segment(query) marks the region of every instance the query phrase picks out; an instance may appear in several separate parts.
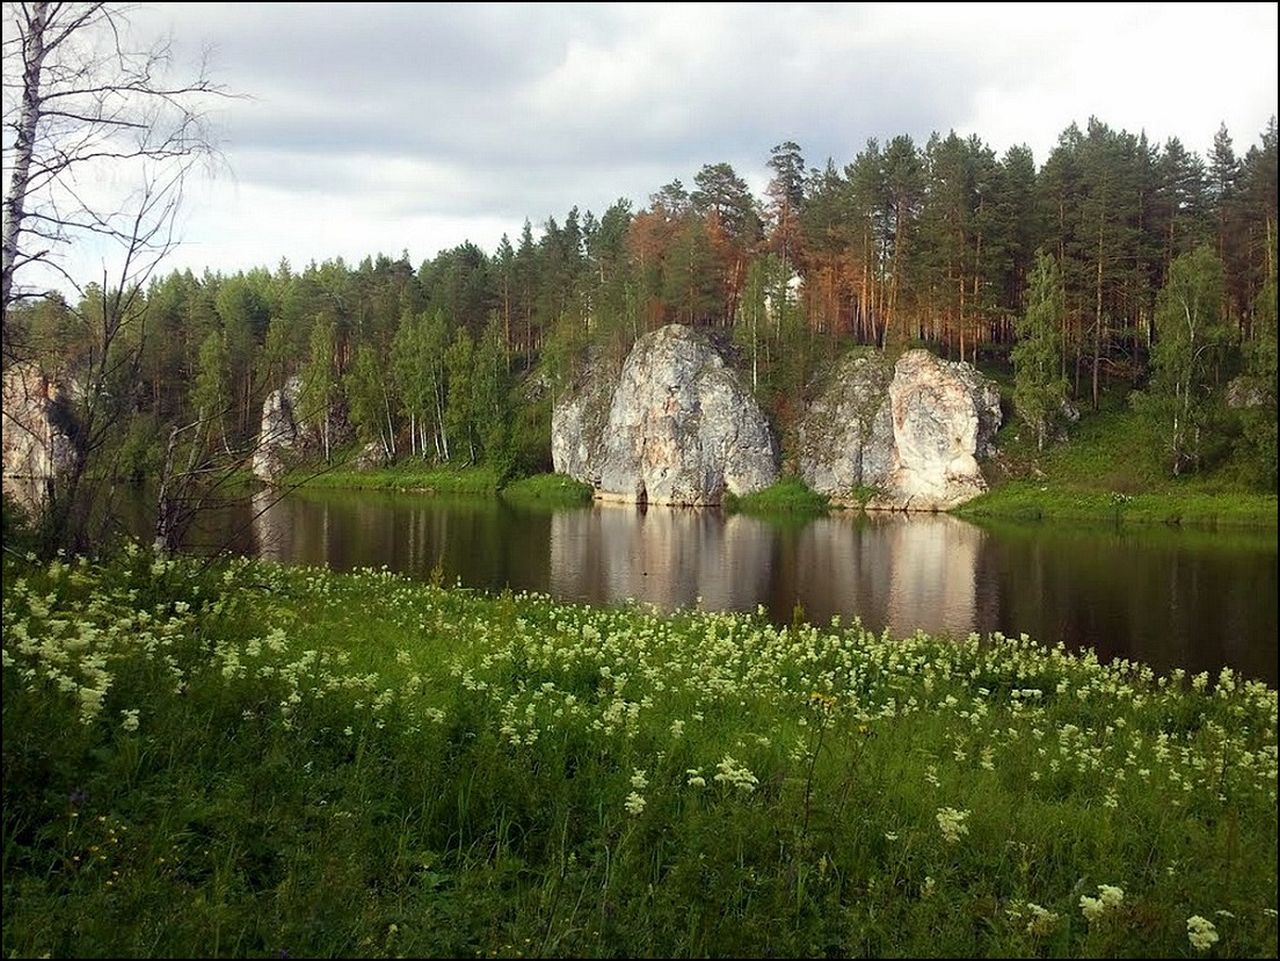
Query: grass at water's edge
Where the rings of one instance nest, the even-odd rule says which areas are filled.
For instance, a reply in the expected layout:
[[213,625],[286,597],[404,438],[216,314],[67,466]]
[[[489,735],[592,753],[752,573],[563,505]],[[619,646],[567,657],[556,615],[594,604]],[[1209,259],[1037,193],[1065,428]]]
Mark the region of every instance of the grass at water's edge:
[[391,467],[363,470],[341,467],[319,472],[317,468],[292,472],[281,479],[280,486],[298,486],[304,489],[337,489],[411,491],[453,495],[470,495],[493,496],[499,488],[498,473],[486,466],[456,467],[433,467],[409,461]]
[[726,492],[723,503],[724,508],[728,513],[739,512],[761,515],[789,515],[795,517],[819,516],[828,512],[831,499],[810,489],[800,477],[784,476],[769,487],[744,495],[736,495]]
[[1241,464],[1228,459],[1211,472],[1174,478],[1156,454],[1160,447],[1143,417],[1128,407],[1121,392],[1105,396],[1102,410],[1085,413],[1064,439],[1037,450],[1033,434],[1015,417],[1004,425],[997,439],[998,456],[983,465],[991,490],[953,511],[958,516],[1036,520],[1056,520],[1269,527],[1277,527],[1277,499],[1274,491],[1262,492],[1245,480]]
[[1199,491],[1139,493],[1129,494],[1083,490],[1059,489],[1029,481],[1010,481],[951,511],[960,517],[985,517],[1015,520],[1093,520],[1122,522],[1267,527],[1277,527],[1277,495],[1246,492],[1216,493]]
[[580,482],[563,474],[539,474],[512,481],[502,488],[500,493],[503,498],[522,503],[533,502],[554,506],[579,506],[591,503],[594,494],[591,486]]
[[209,569],[136,551],[104,564],[3,560],[4,950],[5,955],[644,955],[1195,956],[1212,934],[1214,957],[1276,954],[1276,691],[1232,676],[1156,678],[1140,664],[1113,664],[1024,641],[878,637],[854,626],[776,628],[752,616],[584,607],[529,594],[492,596],[412,582],[380,570],[347,574],[242,561]]

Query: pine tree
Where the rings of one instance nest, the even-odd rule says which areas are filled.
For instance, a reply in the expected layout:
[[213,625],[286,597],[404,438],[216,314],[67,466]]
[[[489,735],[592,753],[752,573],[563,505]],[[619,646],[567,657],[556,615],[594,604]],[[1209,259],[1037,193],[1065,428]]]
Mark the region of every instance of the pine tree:
[[1051,255],[1041,251],[1038,255],[1029,280],[1026,311],[1016,324],[1017,341],[1010,355],[1015,371],[1014,404],[1019,415],[1036,433],[1037,447],[1042,450],[1063,410],[1068,385],[1061,374],[1062,358],[1061,330],[1065,299],[1061,274],[1057,262]]
[[337,395],[338,375],[336,362],[337,344],[337,326],[331,314],[324,314],[316,319],[312,330],[308,360],[303,372],[300,395],[302,421],[316,430],[320,435],[325,461],[331,461],[331,432],[333,416],[332,408]]
[[201,347],[198,366],[191,396],[191,405],[195,410],[198,423],[195,444],[198,448],[205,436],[220,436],[224,449],[229,450],[225,421],[231,406],[231,395],[225,338],[220,330],[210,331]]

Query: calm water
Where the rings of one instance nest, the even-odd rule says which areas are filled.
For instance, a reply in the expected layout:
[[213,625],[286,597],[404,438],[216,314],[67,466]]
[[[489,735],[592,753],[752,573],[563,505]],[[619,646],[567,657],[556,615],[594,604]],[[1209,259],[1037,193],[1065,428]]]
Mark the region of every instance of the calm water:
[[[449,500],[425,495],[364,492],[294,493],[269,506],[271,494],[212,516],[192,544],[231,543],[239,551],[285,562],[327,565],[335,569],[384,565],[424,579],[438,562],[448,580],[483,589],[529,589],[572,600],[609,604],[631,598],[665,607],[753,610],[762,603],[776,623],[789,622],[798,601],[810,620],[823,624],[836,614],[897,633],[1024,632],[1044,642],[1096,647],[1101,656],[1141,659],[1159,669],[1215,670],[1223,665],[1277,683],[1277,542],[1275,532],[1188,530],[1141,526],[1118,528],[1051,524],[979,526],[947,516],[832,517],[786,524],[712,511],[603,505],[556,511],[513,506],[497,499]],[[145,530],[143,500],[133,504],[133,522]]]

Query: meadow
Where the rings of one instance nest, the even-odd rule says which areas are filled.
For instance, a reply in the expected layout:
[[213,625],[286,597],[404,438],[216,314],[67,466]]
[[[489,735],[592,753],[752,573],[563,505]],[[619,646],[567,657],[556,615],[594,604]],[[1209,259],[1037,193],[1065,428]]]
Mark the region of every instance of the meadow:
[[1234,674],[1154,676],[1149,668],[1015,639],[875,635],[854,624],[772,626],[761,616],[578,606],[527,593],[490,596],[371,569],[344,574],[256,562],[161,558],[135,547],[105,562],[5,555],[3,596],[4,955],[461,956],[1275,956],[1277,949],[1277,691]]

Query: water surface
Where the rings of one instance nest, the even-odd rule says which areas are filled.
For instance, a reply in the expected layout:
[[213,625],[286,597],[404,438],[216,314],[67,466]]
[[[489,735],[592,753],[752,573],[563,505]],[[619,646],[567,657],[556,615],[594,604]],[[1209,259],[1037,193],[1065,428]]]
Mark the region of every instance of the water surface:
[[[870,628],[902,634],[919,630],[956,636],[976,632],[1026,633],[1043,642],[1095,647],[1100,656],[1139,659],[1162,671],[1177,667],[1215,671],[1223,665],[1277,683],[1277,544],[1275,531],[1179,529],[1153,525],[1099,526],[1054,523],[977,525],[945,515],[841,515],[788,524],[707,510],[606,505],[560,510],[515,506],[499,499],[445,499],[419,493],[314,491],[286,495],[259,492],[247,503],[211,514],[192,546],[229,543],[238,551],[283,562],[326,565],[337,570],[373,565],[424,578],[439,564],[447,581],[489,590],[526,589],[597,604],[636,600],[660,606],[749,611],[763,605],[774,622],[789,623],[797,602],[814,623],[858,617]],[[132,504],[131,525],[146,530],[145,501]]]

